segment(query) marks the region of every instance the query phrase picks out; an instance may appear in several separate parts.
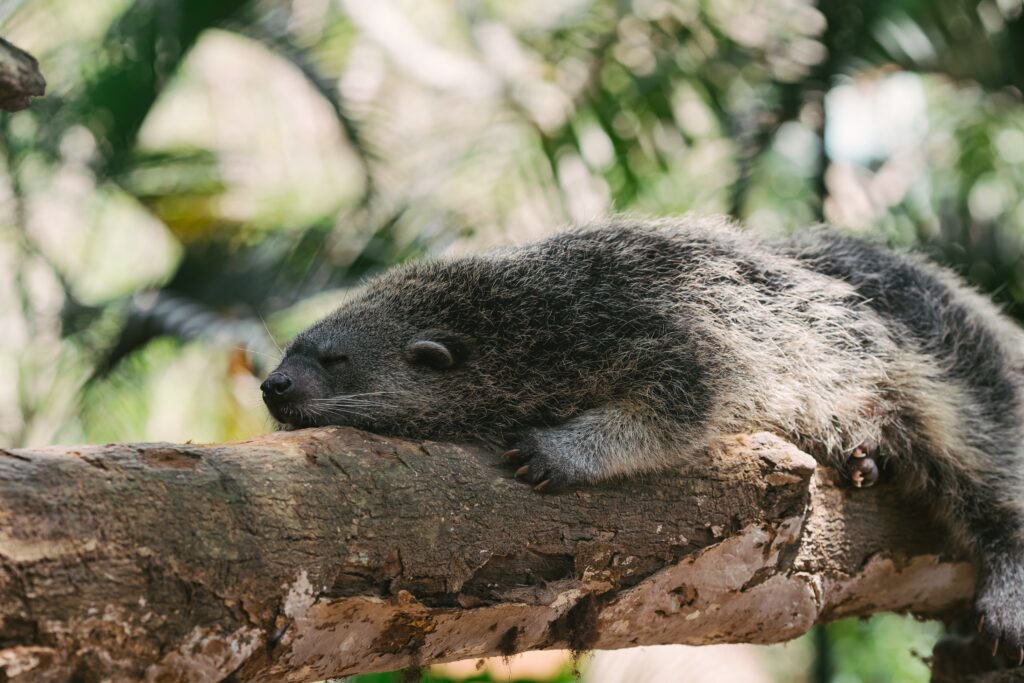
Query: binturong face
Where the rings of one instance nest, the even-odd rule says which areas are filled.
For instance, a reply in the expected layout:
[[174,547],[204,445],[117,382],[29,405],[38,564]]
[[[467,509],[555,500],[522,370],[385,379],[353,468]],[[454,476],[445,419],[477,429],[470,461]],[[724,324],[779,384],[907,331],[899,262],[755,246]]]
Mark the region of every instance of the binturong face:
[[332,425],[352,426],[384,434],[430,436],[452,431],[450,421],[442,419],[445,399],[471,359],[473,344],[469,338],[450,331],[418,327],[409,321],[398,318],[372,300],[363,299],[341,309],[298,335],[286,349],[282,360],[261,385],[263,399],[272,416],[286,428]]

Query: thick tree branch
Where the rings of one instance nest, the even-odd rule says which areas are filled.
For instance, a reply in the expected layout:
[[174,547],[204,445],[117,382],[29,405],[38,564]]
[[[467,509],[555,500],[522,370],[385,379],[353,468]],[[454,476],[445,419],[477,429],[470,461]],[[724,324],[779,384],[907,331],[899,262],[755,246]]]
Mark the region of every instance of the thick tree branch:
[[37,60],[31,55],[0,37],[0,108],[11,113],[27,108],[33,98],[44,95],[46,82],[39,69]]
[[0,679],[14,681],[110,680],[189,681],[311,681],[352,673],[541,648],[615,648],[647,643],[776,642],[796,637],[821,620],[892,610],[935,616],[963,609],[972,594],[972,568],[943,552],[943,534],[922,510],[884,483],[869,491],[843,489],[807,455],[768,434],[734,437],[711,449],[706,460],[668,475],[555,495],[538,495],[511,479],[493,455],[475,448],[387,439],[340,427],[275,434],[246,442],[211,446],[158,444],[0,451]]

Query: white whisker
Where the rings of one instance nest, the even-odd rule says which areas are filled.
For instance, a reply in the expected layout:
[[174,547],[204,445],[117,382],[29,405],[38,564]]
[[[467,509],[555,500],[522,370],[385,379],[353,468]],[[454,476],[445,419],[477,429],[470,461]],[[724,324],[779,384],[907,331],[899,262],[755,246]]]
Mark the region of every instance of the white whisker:
[[274,355],[259,351],[251,347],[245,346],[233,346],[234,349],[263,356],[272,360],[275,362],[279,360],[279,357]]
[[262,315],[258,313],[257,314],[263,326],[267,333],[268,337],[272,343],[278,350],[279,354],[283,355],[283,351],[271,332]]
[[309,403],[324,407],[339,406],[370,407],[390,407],[388,403],[365,401],[349,401],[336,399],[326,400],[310,399]]

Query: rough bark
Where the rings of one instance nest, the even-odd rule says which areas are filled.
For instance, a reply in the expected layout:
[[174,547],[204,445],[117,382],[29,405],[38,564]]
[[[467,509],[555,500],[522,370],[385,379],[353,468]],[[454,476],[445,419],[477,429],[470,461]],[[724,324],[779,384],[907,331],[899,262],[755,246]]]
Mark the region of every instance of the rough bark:
[[615,648],[657,643],[778,642],[800,635],[820,621],[895,609],[932,617],[964,609],[974,588],[970,564],[944,550],[944,534],[920,507],[886,482],[867,491],[845,489],[809,456],[767,434],[734,437],[712,448],[704,461],[657,478],[542,496],[515,482],[494,455],[472,447],[388,439],[349,429],[327,428],[275,434],[241,443],[208,446],[155,444],[0,451],[0,680],[301,681],[539,648]]
[[45,80],[39,69],[37,60],[31,55],[0,37],[0,109],[10,112],[16,112],[29,106],[32,98],[42,96],[45,91]]

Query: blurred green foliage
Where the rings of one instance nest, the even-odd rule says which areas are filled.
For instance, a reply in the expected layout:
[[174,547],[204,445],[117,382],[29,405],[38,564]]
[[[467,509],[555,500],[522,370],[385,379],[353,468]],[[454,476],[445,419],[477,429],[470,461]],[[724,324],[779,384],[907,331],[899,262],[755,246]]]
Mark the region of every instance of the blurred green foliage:
[[[7,0],[0,5],[4,36],[37,55],[49,82],[49,95],[24,112],[0,118],[0,371],[11,380],[0,384],[0,443],[235,438],[268,429],[255,385],[278,353],[277,344],[336,303],[357,279],[422,253],[532,239],[562,224],[621,211],[663,214],[691,211],[728,213],[763,233],[785,232],[823,219],[928,250],[1004,301],[1010,313],[1024,319],[1024,20],[1021,0],[527,0],[511,3],[494,0],[220,0]],[[911,680],[919,676],[906,647],[913,628],[879,620],[830,626],[837,680]]]
[[890,681],[926,683],[930,678],[930,671],[927,660],[943,628],[935,622],[919,623],[910,618],[893,615],[877,615],[868,620],[846,619],[828,625],[827,629],[834,660],[834,683],[886,683]]
[[411,680],[420,683],[562,683],[574,683],[580,679],[568,667],[564,672],[542,680],[531,678],[513,678],[501,677],[497,678],[486,672],[463,678],[451,678],[428,670],[417,673],[394,672],[373,674],[365,674],[338,680],[330,683],[407,683]]

